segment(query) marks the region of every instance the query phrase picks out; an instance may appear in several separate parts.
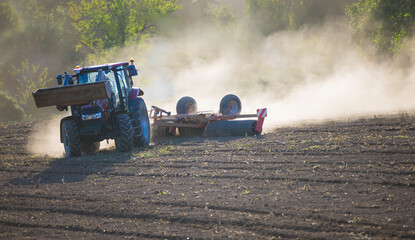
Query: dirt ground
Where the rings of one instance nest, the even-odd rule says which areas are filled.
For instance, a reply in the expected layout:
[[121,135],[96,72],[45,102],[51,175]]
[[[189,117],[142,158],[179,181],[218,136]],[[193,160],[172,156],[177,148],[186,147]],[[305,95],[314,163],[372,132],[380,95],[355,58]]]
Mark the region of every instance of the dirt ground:
[[43,123],[27,123],[0,125],[0,239],[64,239],[68,238],[111,239],[123,238],[140,239],[297,239],[415,239],[415,116],[404,115],[380,116],[344,122],[330,122],[278,128],[274,132],[255,137],[221,138],[170,138],[158,139],[149,149],[135,149],[131,152],[122,154],[113,149],[102,150],[95,155],[75,158],[56,158],[32,155],[25,149],[31,132]]

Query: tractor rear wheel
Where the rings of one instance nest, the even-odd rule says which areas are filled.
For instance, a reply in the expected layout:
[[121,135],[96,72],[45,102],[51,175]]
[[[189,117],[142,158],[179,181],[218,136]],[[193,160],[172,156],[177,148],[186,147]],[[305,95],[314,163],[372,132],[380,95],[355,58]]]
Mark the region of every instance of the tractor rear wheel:
[[132,124],[130,118],[127,114],[122,113],[115,116],[116,123],[118,128],[119,135],[115,139],[115,144],[118,151],[123,152],[131,151],[133,146],[133,133],[134,133]]
[[133,144],[135,147],[139,147],[143,146],[146,147],[149,145],[150,141],[150,124],[149,120],[148,113],[145,102],[142,98],[137,98],[137,100],[134,105],[133,111],[131,114],[131,118],[132,124],[134,129]]
[[74,119],[66,119],[61,125],[61,132],[66,155],[66,157],[73,157],[80,156],[81,154],[80,133],[79,127],[77,123]]
[[184,97],[183,97],[177,102],[176,109],[177,114],[196,114],[197,112],[197,105],[196,101],[192,97],[186,96]]
[[241,112],[242,108],[241,100],[237,96],[232,94],[228,94],[221,99],[220,106],[220,111],[222,115],[237,115]]
[[86,141],[82,141],[81,144],[81,152],[85,154],[92,154],[96,153],[99,149],[100,147],[100,142]]

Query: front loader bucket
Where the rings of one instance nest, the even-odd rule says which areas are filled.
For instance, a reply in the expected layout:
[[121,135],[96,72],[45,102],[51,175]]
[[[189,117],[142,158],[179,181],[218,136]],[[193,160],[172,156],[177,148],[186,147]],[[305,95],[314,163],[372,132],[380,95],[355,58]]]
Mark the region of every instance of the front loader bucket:
[[82,105],[87,104],[94,100],[104,99],[111,98],[111,85],[109,81],[102,81],[98,82],[82,84],[62,86],[42,89],[38,89],[32,94],[34,98],[37,108],[56,105],[65,106],[78,105]]

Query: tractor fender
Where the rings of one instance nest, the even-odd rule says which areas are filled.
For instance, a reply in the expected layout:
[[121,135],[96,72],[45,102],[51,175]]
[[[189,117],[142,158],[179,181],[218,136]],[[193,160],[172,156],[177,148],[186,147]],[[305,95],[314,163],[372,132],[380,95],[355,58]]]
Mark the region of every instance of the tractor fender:
[[142,89],[140,88],[135,88],[133,87],[130,92],[130,94],[129,99],[131,100],[135,99],[139,96],[145,95],[144,94],[144,93]]
[[132,113],[136,102],[138,97],[144,95],[144,93],[142,89],[138,88],[132,88],[129,95],[129,112]]
[[77,119],[73,116],[65,116],[67,117],[63,117],[60,122],[60,142],[63,143],[62,128],[62,123],[67,120],[72,119]]

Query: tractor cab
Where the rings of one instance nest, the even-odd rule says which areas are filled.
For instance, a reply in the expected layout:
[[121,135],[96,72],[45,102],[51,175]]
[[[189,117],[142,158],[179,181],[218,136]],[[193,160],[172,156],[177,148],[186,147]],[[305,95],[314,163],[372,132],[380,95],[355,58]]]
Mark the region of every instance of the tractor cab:
[[101,65],[94,66],[74,69],[76,79],[78,84],[83,84],[96,82],[103,81],[109,81],[111,86],[111,100],[113,105],[113,109],[115,112],[124,110],[128,111],[128,105],[130,90],[132,87],[132,76],[138,75],[136,69],[135,71],[135,66],[126,62],[120,62],[122,63],[117,63]]

